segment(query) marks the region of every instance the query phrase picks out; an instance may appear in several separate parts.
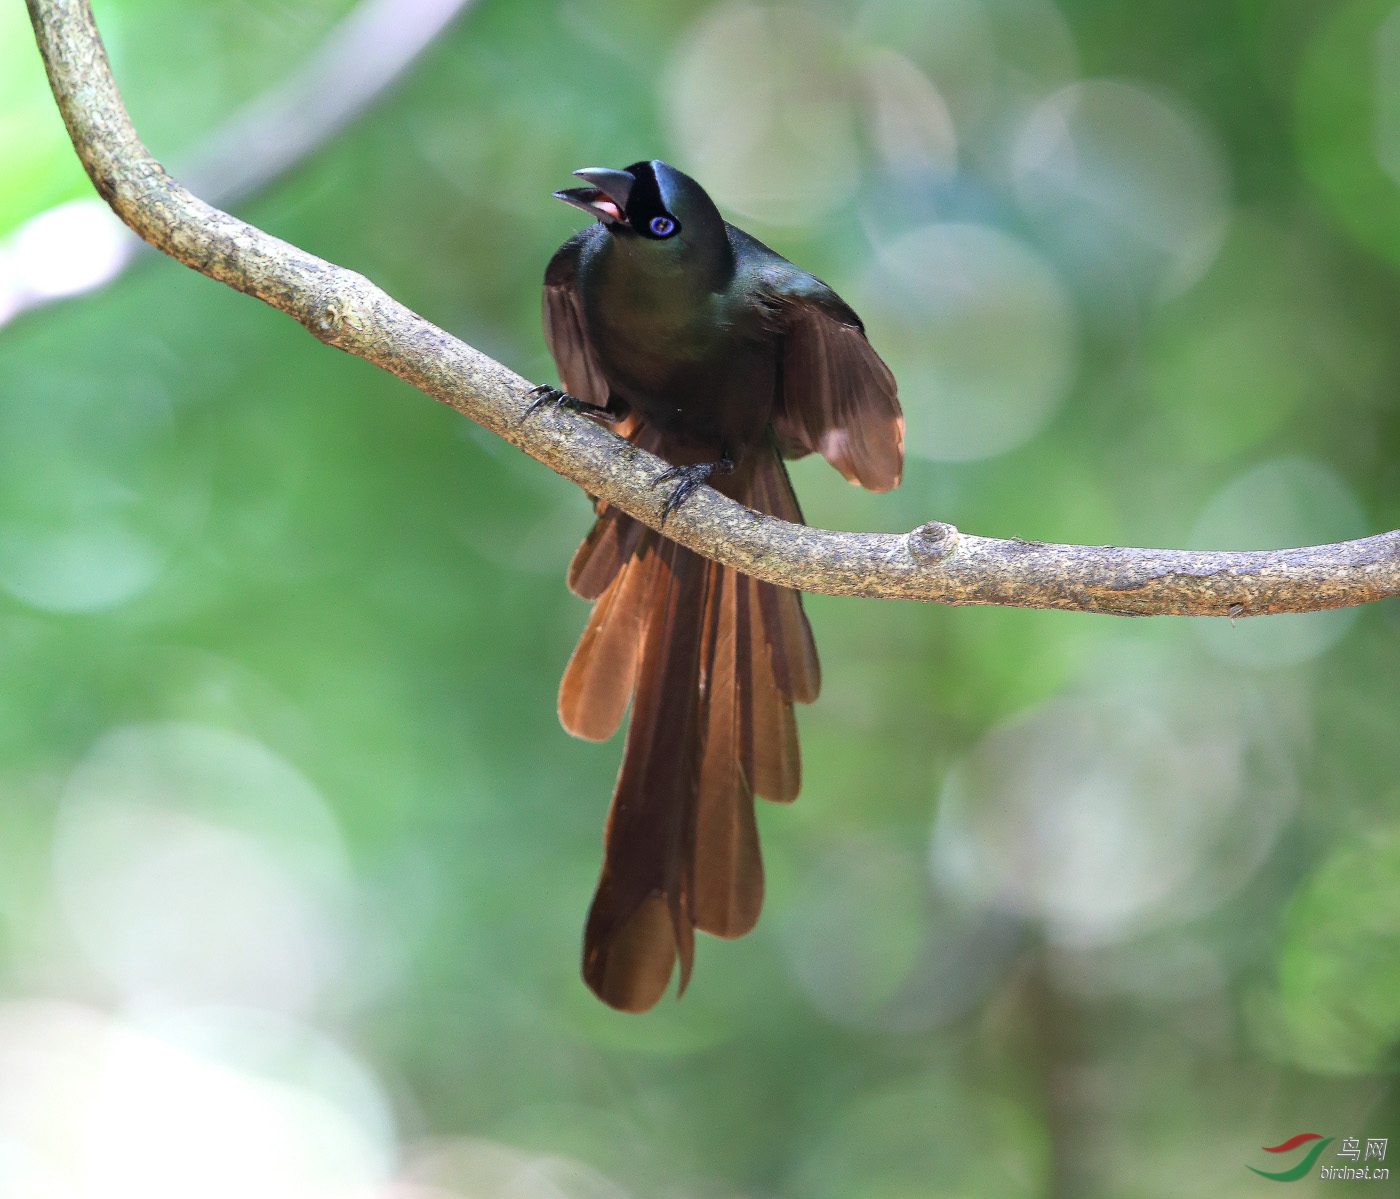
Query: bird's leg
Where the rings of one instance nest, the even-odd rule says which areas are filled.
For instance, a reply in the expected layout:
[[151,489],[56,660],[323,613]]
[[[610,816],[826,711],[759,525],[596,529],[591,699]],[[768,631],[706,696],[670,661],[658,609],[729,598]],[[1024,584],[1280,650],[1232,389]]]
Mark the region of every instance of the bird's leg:
[[725,455],[717,462],[671,467],[652,481],[652,487],[673,479],[678,479],[679,483],[664,505],[661,522],[664,526],[667,517],[715,473],[729,474],[734,470],[734,463]]
[[530,416],[540,407],[548,404],[556,411],[563,409],[580,413],[591,418],[610,424],[616,423],[626,412],[612,395],[604,408],[578,398],[550,385],[540,385],[530,390],[527,395],[535,397],[521,416],[522,421]]

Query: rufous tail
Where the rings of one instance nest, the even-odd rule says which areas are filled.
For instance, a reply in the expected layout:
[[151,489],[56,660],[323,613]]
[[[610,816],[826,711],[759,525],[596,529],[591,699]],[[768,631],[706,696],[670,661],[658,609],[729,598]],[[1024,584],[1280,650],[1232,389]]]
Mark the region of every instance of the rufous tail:
[[[613,508],[601,504],[597,522],[573,558],[568,577],[571,589],[596,603],[560,684],[559,711],[564,728],[580,737],[603,741],[615,731],[631,698],[632,714],[606,828],[604,864],[585,930],[582,974],[592,990],[611,1007],[644,1012],[664,994],[677,956],[681,963],[680,991],[691,977],[695,929],[731,939],[751,930],[762,908],[763,873],[754,813],[754,794],[780,803],[794,800],[800,787],[800,758],[792,704],[813,702],[820,688],[819,661],[798,592],[754,580],[693,553]],[[801,514],[777,451],[764,444],[731,476],[714,478],[718,488],[759,511],[799,523]]]

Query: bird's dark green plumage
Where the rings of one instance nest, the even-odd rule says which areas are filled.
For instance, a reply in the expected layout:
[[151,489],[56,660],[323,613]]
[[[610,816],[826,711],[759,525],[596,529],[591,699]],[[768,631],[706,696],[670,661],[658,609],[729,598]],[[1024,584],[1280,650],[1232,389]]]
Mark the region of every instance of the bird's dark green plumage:
[[[598,740],[612,735],[632,699],[632,715],[605,837],[604,867],[585,933],[583,977],[602,1000],[624,1010],[644,1010],[660,998],[679,955],[683,989],[690,973],[694,928],[728,938],[744,934],[756,921],[762,899],[762,875],[752,798],[795,799],[801,777],[792,702],[812,702],[820,686],[816,652],[797,592],[763,584],[706,560],[603,504],[596,523],[570,565],[569,586],[596,605],[560,686],[560,717],[569,732]],[[675,505],[704,481],[751,507],[796,523],[802,519],[780,458],[819,452],[851,481],[880,492],[898,484],[903,463],[903,422],[893,377],[870,346],[858,316],[827,286],[726,221],[697,182],[657,159],[618,170],[591,168],[576,172],[591,185],[554,194],[598,219],[556,251],[545,275],[543,326],[565,390],[627,437],[673,463]]]

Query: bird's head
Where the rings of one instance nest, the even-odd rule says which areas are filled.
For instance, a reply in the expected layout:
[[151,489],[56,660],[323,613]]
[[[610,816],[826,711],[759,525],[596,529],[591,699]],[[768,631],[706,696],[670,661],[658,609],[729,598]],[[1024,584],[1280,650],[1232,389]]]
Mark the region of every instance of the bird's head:
[[713,201],[693,179],[660,160],[637,162],[623,170],[589,167],[573,172],[591,186],[556,191],[554,196],[600,220],[610,233],[623,238],[634,238],[676,251],[725,243],[723,221]]

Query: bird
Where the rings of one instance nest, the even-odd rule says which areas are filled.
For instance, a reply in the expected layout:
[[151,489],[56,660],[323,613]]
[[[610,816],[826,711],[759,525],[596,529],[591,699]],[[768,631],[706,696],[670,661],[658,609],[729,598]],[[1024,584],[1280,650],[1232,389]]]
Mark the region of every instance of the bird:
[[[800,788],[800,757],[793,705],[817,699],[821,668],[800,595],[708,560],[595,497],[595,522],[569,563],[567,587],[594,606],[561,680],[557,711],[567,732],[596,742],[612,737],[631,703],[622,760],[605,826],[603,865],[584,931],[582,978],[599,999],[618,1011],[645,1012],[664,994],[680,961],[679,998],[691,977],[696,930],[732,940],[754,928],[765,888],[753,797],[790,803]],[[620,169],[592,167],[573,172],[587,184],[552,194],[595,219],[560,246],[544,272],[543,331],[562,386],[537,388],[531,410],[548,403],[585,412],[670,464],[656,482],[674,481],[660,524],[703,483],[758,511],[798,524],[803,518],[783,461],[817,452],[851,482],[880,493],[898,485],[902,474],[904,421],[893,374],[871,346],[860,318],[830,287],[730,223],[696,180],[656,158]]]

